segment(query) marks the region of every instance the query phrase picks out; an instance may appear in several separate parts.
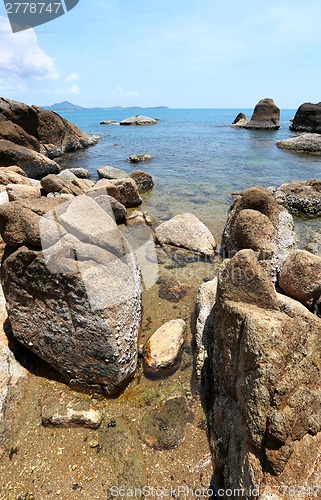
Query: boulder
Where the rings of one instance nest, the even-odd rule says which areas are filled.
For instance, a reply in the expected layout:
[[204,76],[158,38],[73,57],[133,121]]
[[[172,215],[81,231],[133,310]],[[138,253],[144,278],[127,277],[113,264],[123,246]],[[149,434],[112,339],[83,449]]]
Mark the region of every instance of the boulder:
[[224,255],[230,257],[240,250],[246,248],[252,249],[260,255],[261,264],[275,282],[276,276],[289,252],[296,247],[296,237],[293,228],[293,221],[292,217],[285,208],[279,205],[271,192],[260,187],[252,187],[240,193],[231,208],[223,233],[221,249]]
[[59,167],[57,163],[46,156],[31,149],[15,144],[10,141],[0,139],[0,167],[7,167],[13,165],[19,166],[27,175],[29,177],[36,179],[40,179],[46,175],[53,173],[57,174],[59,171]]
[[321,216],[321,180],[313,179],[305,181],[293,181],[289,183],[283,184],[274,191],[274,196],[279,204],[283,205],[289,212],[297,216],[306,215],[317,217]]
[[40,231],[40,219],[42,215],[53,209],[60,204],[62,200],[43,198],[39,199],[23,199],[0,205],[0,233],[5,243],[11,247],[14,248],[24,245],[29,245],[38,248],[42,247]]
[[276,130],[280,127],[280,110],[274,103],[273,99],[268,98],[264,98],[257,103],[254,109],[254,111],[250,120],[246,120],[246,118],[241,117],[233,126],[249,129]]
[[129,157],[127,161],[130,163],[134,163],[134,164],[142,162],[146,162],[152,160],[152,156],[149,154],[136,154],[129,156]]
[[[91,196],[79,196],[68,202],[61,204],[37,221],[43,251],[36,250],[32,241],[32,247],[22,246],[14,250],[7,247],[2,267],[2,281],[11,325],[14,336],[29,349],[56,369],[66,381],[77,387],[101,389],[109,394],[117,392],[133,374],[136,368],[138,351],[137,340],[141,314],[141,299],[140,274],[133,254],[128,244],[117,228],[111,209],[107,213],[102,207],[102,199],[99,204]],[[24,223],[26,238],[31,236],[24,222],[31,216],[31,211],[20,212],[21,224]],[[23,202],[10,202],[8,210],[12,209],[12,217],[17,215],[14,204]],[[7,223],[5,233],[12,231]],[[50,199],[49,203],[58,202],[54,199]],[[25,200],[26,208],[31,201]],[[17,230],[12,233],[17,238]]]
[[242,127],[248,123],[249,121],[246,116],[246,115],[241,112],[236,116],[232,124],[233,127]]
[[156,124],[157,120],[156,119],[140,115],[138,115],[125,119],[120,122],[120,125],[125,126],[129,126],[134,125],[138,126],[143,125],[149,125]]
[[296,112],[293,121],[291,122],[290,129],[295,131],[299,131],[315,133],[321,133],[321,102],[316,104],[307,102],[301,105]]
[[116,124],[117,122],[113,120],[102,120],[104,121],[100,121],[100,125],[103,125]]
[[167,322],[154,332],[144,346],[144,371],[149,374],[156,376],[161,376],[167,373],[174,371],[179,367],[179,358],[185,339],[185,321],[178,319]]
[[33,184],[32,180],[26,177],[26,173],[21,169],[18,167],[3,167],[1,168],[0,169],[0,185],[4,185],[5,186],[9,184],[22,185],[27,185],[29,186]]
[[123,179],[128,177],[128,174],[124,171],[111,166],[103,166],[96,169],[99,177],[99,179]]
[[138,189],[136,182],[130,178],[114,180],[102,179],[95,184],[91,191],[97,191],[95,190],[105,189],[108,195],[112,196],[114,198],[127,208],[139,206],[142,202]]
[[259,490],[262,498],[269,498],[268,493],[288,484],[298,489],[303,484],[307,487],[320,483],[321,471],[318,460],[321,452],[321,420],[320,416],[321,392],[320,356],[321,340],[321,320],[311,313],[300,303],[275,292],[268,278],[260,269],[253,250],[241,250],[224,266],[218,277],[216,309],[216,319],[212,332],[212,347],[208,353],[210,362],[206,364],[205,389],[210,442],[213,453],[214,472],[218,487],[226,490],[243,488],[248,491]]
[[216,245],[215,239],[206,226],[193,215],[194,214],[187,213],[177,215],[168,221],[161,224],[157,227],[155,232],[157,240],[161,245],[171,245],[175,247],[180,247],[207,256],[214,256],[214,252]]
[[78,168],[72,168],[68,169],[70,172],[74,174],[77,178],[84,179],[88,179],[92,176],[91,175],[90,171],[84,168],[76,167]]
[[22,128],[27,134],[36,138],[38,130],[38,117],[36,109],[23,103],[13,100],[7,99],[0,97],[0,114],[4,116],[8,120]]
[[0,134],[0,138],[4,140],[10,141],[17,145],[23,146],[30,149],[35,151],[40,152],[40,145],[38,140],[34,136],[30,135],[21,127],[17,124],[8,119],[2,114],[0,112],[0,126],[1,130]]
[[135,170],[135,171],[131,173],[129,177],[135,180],[136,183],[140,192],[145,191],[150,189],[154,186],[154,182],[152,176],[149,174],[143,171],[139,170]]
[[279,276],[279,284],[285,294],[299,301],[307,307],[314,307],[321,295],[321,258],[304,250],[295,250],[289,254],[285,261]]
[[15,184],[7,184],[6,189],[8,196],[8,200],[11,201],[17,201],[21,199],[36,198],[41,198],[41,191],[40,187],[34,186]]
[[76,178],[71,180],[65,180],[60,176],[51,174],[41,179],[41,185],[43,189],[46,193],[58,193],[71,194],[75,196],[81,195],[89,191],[90,187],[86,180]]
[[321,153],[321,135],[314,133],[304,133],[304,134],[294,137],[282,140],[276,142],[276,146],[279,148],[301,153],[306,153],[320,155]]

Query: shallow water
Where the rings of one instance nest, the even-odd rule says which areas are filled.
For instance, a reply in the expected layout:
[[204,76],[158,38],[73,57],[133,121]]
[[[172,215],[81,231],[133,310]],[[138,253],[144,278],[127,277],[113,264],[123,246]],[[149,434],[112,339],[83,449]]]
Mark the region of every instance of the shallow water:
[[[123,110],[85,110],[61,113],[64,117],[74,123],[85,132],[100,136],[99,144],[84,151],[66,155],[61,162],[64,167],[84,167],[90,170],[95,178],[97,167],[107,164],[129,172],[140,167],[154,176],[155,188],[144,196],[144,203],[149,212],[161,220],[167,219],[172,215],[183,212],[192,212],[208,225],[219,239],[228,208],[232,200],[231,193],[255,185],[260,185],[264,187],[275,186],[297,179],[321,178],[321,157],[297,154],[278,149],[274,143],[278,140],[297,135],[289,130],[289,120],[295,115],[295,110],[281,110],[281,128],[277,131],[253,131],[229,127],[236,115],[242,110],[250,118],[252,110],[230,109],[132,109]],[[126,127],[115,125],[99,125],[100,120],[114,120],[118,121],[136,114],[142,114],[159,118],[157,125],[138,127]],[[138,153],[147,153],[153,156],[153,161],[133,166],[125,161],[129,156]]]

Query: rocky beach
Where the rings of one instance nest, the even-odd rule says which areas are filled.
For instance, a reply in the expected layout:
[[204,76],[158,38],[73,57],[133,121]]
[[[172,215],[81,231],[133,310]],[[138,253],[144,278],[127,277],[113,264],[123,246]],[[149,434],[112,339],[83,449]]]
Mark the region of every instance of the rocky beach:
[[[54,112],[0,98],[0,232],[1,236],[0,425],[0,498],[14,500],[142,497],[156,495],[160,498],[203,498],[212,492],[222,498],[236,498],[241,488],[243,498],[281,499],[318,498],[321,494],[321,394],[320,390],[321,294],[321,177],[293,179],[272,186],[246,185],[230,191],[228,214],[218,223],[207,224],[212,214],[202,217],[188,209],[177,213],[174,197],[168,196],[168,204],[153,211],[150,199],[158,196],[158,179],[153,170],[154,154],[144,153],[145,143],[123,159],[123,165],[97,165],[95,174],[79,159],[97,146],[97,140]],[[243,113],[227,126],[235,134],[275,134],[281,126],[279,109],[271,98],[259,100],[249,121]],[[315,136],[304,150],[291,146],[292,154],[316,156],[320,130],[319,104],[307,103],[298,108],[290,130]],[[162,120],[138,115],[119,121],[123,133],[160,127]],[[272,143],[277,155],[287,141]],[[104,130],[115,126],[116,120],[104,120]],[[301,238],[296,229],[303,227],[310,237]],[[287,139],[296,143],[307,135]]]

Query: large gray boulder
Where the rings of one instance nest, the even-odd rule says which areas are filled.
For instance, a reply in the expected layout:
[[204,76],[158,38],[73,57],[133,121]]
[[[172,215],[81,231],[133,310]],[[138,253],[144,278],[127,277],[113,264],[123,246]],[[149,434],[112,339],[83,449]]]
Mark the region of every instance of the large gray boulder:
[[[65,380],[76,386],[102,389],[107,393],[114,393],[122,387],[135,371],[137,360],[137,339],[141,313],[141,300],[140,275],[134,255],[129,245],[117,228],[109,200],[103,203],[102,195],[98,193],[97,200],[90,196],[79,196],[68,202],[60,204],[43,215],[36,214],[29,209],[24,212],[20,204],[20,224],[28,220],[32,214],[32,223],[37,215],[42,250],[37,250],[33,243],[15,249],[9,244],[6,249],[2,270],[2,282],[10,320],[14,336],[24,345],[59,371]],[[8,233],[9,216],[3,222],[3,234]]]
[[305,153],[320,155],[321,153],[321,135],[314,133],[305,133],[298,136],[282,140],[276,142],[276,146],[281,149],[289,150],[294,152]]
[[140,115],[138,115],[125,119],[120,122],[120,125],[125,126],[131,126],[152,125],[157,123],[156,119]]
[[312,487],[320,483],[321,471],[319,460],[321,449],[321,420],[320,415],[321,393],[320,357],[321,347],[321,320],[310,312],[300,303],[276,292],[270,281],[261,268],[253,250],[241,250],[229,261],[224,263],[218,277],[215,323],[211,333],[212,344],[204,370],[210,445],[213,453],[214,473],[219,488],[236,490],[242,488],[247,491],[260,490],[260,498],[275,498],[271,495],[284,485]]

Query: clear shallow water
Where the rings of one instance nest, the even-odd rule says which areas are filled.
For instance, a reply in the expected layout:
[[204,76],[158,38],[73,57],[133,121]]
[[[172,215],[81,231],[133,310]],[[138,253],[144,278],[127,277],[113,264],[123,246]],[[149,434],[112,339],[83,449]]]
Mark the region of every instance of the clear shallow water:
[[[99,144],[84,151],[66,155],[61,163],[66,167],[86,167],[96,177],[96,168],[104,164],[111,165],[129,172],[137,168],[142,168],[153,176],[155,183],[154,189],[144,196],[145,209],[162,220],[180,212],[190,211],[206,223],[218,238],[224,224],[228,208],[231,202],[231,192],[255,185],[266,187],[298,179],[321,178],[321,157],[295,154],[276,148],[275,141],[296,135],[288,129],[289,121],[295,114],[295,110],[281,110],[281,128],[277,131],[251,131],[229,127],[240,110],[250,117],[253,110],[229,109],[132,109],[123,110],[85,110],[65,112],[61,113],[65,118],[74,123],[84,132],[100,136]],[[136,113],[159,118],[159,123],[153,126],[133,127],[123,127],[116,125],[100,125],[100,120],[112,120],[119,121]],[[130,155],[136,153],[147,153],[153,156],[153,161],[134,166],[125,161]]]

